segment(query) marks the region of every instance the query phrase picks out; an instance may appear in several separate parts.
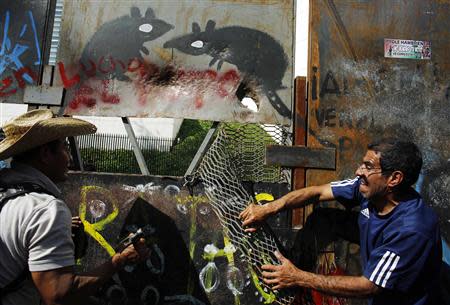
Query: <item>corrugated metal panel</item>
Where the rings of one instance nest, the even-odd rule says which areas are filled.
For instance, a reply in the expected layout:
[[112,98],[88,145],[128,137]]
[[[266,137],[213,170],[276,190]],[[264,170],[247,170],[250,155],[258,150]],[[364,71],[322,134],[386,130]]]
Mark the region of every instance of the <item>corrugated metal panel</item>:
[[61,29],[63,12],[64,4],[64,0],[57,0],[56,5],[52,36],[51,43],[49,59],[49,65],[55,66],[56,64],[58,51],[60,40],[60,33]]

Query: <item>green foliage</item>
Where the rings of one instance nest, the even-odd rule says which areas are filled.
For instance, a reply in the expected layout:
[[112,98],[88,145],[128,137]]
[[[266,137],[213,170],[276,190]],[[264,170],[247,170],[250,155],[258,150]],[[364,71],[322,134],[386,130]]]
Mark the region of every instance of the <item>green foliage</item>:
[[[173,176],[183,176],[211,126],[213,122],[207,121],[191,120],[185,119],[179,131],[174,145],[167,139],[140,139],[143,147],[153,147],[157,145],[171,150],[169,151],[159,151],[155,149],[141,148],[148,168],[152,175]],[[266,145],[277,143],[272,137],[275,133],[268,134],[259,124],[222,123],[221,126],[227,134],[227,148],[239,166],[243,179],[254,181],[279,181],[280,168],[276,166],[264,166]],[[86,141],[94,146],[104,148],[84,148],[80,149],[85,170],[90,171],[118,173],[139,174],[140,170],[132,150],[120,147],[129,147],[123,143],[129,143],[126,136],[102,135],[91,135],[93,141]]]
[[[161,151],[145,149],[141,150],[150,173],[153,175],[174,176],[183,176],[194,156],[200,146],[212,123],[207,121],[189,120],[185,119],[181,127],[177,137],[177,143],[168,151]],[[86,170],[90,170],[100,172],[125,173],[140,173],[139,167],[132,150],[122,149],[116,149],[112,150],[93,148],[82,148],[80,151],[83,161]]]

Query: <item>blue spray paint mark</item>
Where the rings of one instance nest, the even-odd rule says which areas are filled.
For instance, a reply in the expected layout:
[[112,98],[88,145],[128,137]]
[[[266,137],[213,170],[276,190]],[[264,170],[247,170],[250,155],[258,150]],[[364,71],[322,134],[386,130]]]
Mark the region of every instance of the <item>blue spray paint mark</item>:
[[442,252],[443,260],[447,265],[450,265],[450,247],[443,238],[442,241],[442,246],[443,254]]
[[[10,45],[8,46],[9,37],[8,39],[9,22],[9,11],[6,11],[5,21],[3,37],[2,47],[0,51],[0,56],[2,56],[5,54],[6,50],[6,48],[10,49]],[[2,72],[4,71],[0,70],[0,74],[2,74]]]
[[[40,65],[42,61],[41,58],[41,54],[35,22],[32,12],[28,11],[27,13],[32,30],[32,37],[33,41],[28,45],[21,43],[16,43],[13,48],[13,42],[9,36],[10,16],[10,12],[6,10],[5,17],[5,21],[3,31],[3,39],[0,51],[0,76],[4,73],[7,68],[17,71],[24,67],[21,57],[25,55],[29,56],[34,54],[25,54],[34,50],[36,58],[37,58],[33,65]],[[27,23],[22,25],[21,30],[17,39],[23,38],[29,28]],[[25,73],[23,77],[28,83],[32,84],[33,80],[31,76]]]
[[31,25],[33,29],[35,44],[37,55],[37,61],[33,64],[37,65],[40,65],[41,63],[41,55],[40,50],[38,37],[34,19],[31,11],[29,11],[28,14],[31,21]]
[[25,33],[27,28],[27,24],[24,24],[22,28],[21,32],[19,36],[20,37],[22,38]]

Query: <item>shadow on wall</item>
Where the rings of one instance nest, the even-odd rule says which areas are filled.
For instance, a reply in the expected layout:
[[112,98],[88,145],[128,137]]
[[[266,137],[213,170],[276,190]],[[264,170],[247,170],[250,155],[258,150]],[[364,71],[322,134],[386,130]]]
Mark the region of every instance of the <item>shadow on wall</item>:
[[[295,265],[303,270],[315,273],[327,275],[357,275],[361,274],[361,268],[358,248],[359,240],[358,217],[359,212],[334,208],[316,208],[308,218],[303,228],[297,233],[294,244],[291,250],[290,258]],[[346,299],[323,295],[316,291],[312,290],[304,290],[299,297],[301,304],[348,304]],[[365,300],[360,300],[352,299],[351,305],[366,304]]]

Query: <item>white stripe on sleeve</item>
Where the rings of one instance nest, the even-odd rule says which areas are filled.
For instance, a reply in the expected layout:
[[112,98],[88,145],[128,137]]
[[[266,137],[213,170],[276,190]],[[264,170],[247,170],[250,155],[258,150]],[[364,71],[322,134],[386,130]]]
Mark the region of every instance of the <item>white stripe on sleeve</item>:
[[392,271],[395,269],[400,258],[400,256],[396,256],[395,260],[386,276],[381,286],[382,286],[384,289],[388,280],[391,275]]
[[393,259],[396,255],[396,254],[392,252],[389,257],[389,258],[378,275],[377,280],[376,278],[375,284],[380,285],[380,282],[383,276],[390,265]]
[[378,271],[384,263],[386,258],[390,255],[391,252],[389,251],[387,251],[383,256],[381,259],[378,263],[375,269],[372,273],[369,279],[372,283],[375,277],[378,272]]
[[345,186],[353,184],[358,180],[358,177],[357,177],[353,179],[348,179],[340,181],[337,181],[331,182],[331,186],[334,187],[341,186]]

